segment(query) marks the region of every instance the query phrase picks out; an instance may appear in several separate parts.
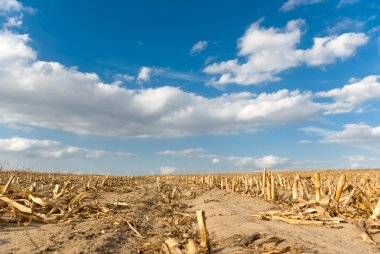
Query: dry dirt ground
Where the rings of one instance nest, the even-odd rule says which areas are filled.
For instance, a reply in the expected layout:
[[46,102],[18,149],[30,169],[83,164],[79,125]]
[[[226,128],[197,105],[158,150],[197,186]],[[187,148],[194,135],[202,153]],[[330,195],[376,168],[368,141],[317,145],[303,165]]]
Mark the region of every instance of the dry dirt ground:
[[[251,217],[253,213],[264,212],[278,207],[277,203],[270,203],[260,199],[245,196],[216,189],[209,190],[196,188],[190,184],[184,184],[178,187],[182,194],[173,199],[169,198],[172,186],[166,191],[158,191],[154,181],[146,181],[133,187],[119,188],[104,188],[101,192],[97,192],[96,197],[86,202],[92,202],[111,208],[101,216],[79,217],[52,224],[45,224],[33,222],[28,226],[24,226],[6,222],[0,222],[0,253],[152,253],[161,253],[163,241],[170,237],[175,239],[181,247],[185,245],[188,239],[200,240],[195,217],[195,210],[204,210],[206,215],[206,223],[212,245],[212,253],[359,253],[380,253],[380,249],[376,246],[364,242],[356,231],[353,225],[343,223],[333,226],[312,226],[292,225],[281,222],[258,220]],[[253,235],[260,239],[250,244],[242,244],[241,240]],[[372,235],[376,242],[380,243],[380,233]],[[112,205],[116,201],[121,204]]]
[[[256,198],[250,198],[234,193],[229,193],[219,190],[212,190],[204,193],[195,199],[185,202],[191,206],[190,210],[201,209],[206,211],[207,217],[207,228],[212,236],[212,241],[217,245],[214,248],[214,253],[256,253],[255,250],[245,248],[238,245],[240,239],[258,232],[265,234],[267,237],[274,236],[284,240],[277,245],[277,247],[284,250],[288,249],[290,254],[293,252],[300,253],[380,253],[380,249],[376,246],[363,242],[353,225],[347,224],[340,224],[334,227],[326,226],[317,226],[295,225],[287,224],[283,222],[257,220],[252,218],[251,214],[258,212],[263,212],[278,208],[276,204],[269,203],[263,200]],[[380,242],[380,235],[373,235],[375,242]]]

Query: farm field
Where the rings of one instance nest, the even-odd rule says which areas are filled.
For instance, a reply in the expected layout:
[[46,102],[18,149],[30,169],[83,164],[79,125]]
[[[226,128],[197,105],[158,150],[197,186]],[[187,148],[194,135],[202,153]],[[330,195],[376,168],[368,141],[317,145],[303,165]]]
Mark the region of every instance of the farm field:
[[[277,253],[379,253],[380,233],[380,170],[295,171],[289,172],[267,170],[259,173],[200,175],[118,176],[62,174],[19,171],[0,171],[0,253],[6,253]],[[200,211],[204,211],[207,234],[202,237],[199,229]]]

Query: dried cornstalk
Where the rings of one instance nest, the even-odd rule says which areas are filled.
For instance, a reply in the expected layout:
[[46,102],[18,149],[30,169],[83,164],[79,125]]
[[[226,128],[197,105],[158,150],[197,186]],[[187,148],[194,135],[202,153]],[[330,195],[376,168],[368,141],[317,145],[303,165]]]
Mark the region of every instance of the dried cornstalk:
[[330,179],[327,179],[328,191],[328,196],[331,197],[332,193],[332,188]]
[[270,175],[271,179],[271,198],[272,200],[276,199],[275,194],[275,183],[273,174],[271,171]]
[[302,198],[304,198],[304,190],[302,185],[302,181],[299,175],[297,175],[297,176],[299,180],[298,184],[298,188],[299,196]]
[[6,194],[7,191],[14,177],[14,175],[11,175],[11,176],[6,184],[3,188],[1,194],[4,194],[2,195]]
[[30,195],[29,193],[28,198],[31,200],[35,203],[40,205],[44,207],[47,207],[48,205],[48,203],[42,199],[38,197],[36,197],[31,194]]
[[345,175],[341,175],[338,181],[337,187],[335,195],[335,198],[334,198],[338,203],[341,196],[346,180],[346,176]]
[[106,180],[107,180],[109,176],[109,172],[104,179],[101,184],[103,186],[105,186]]
[[129,221],[126,221],[128,225],[132,230],[133,231],[135,232],[136,236],[141,237],[139,238],[144,238],[137,230],[137,229],[132,226]]
[[235,192],[236,190],[236,183],[235,178],[232,178],[231,189],[232,192]]
[[316,201],[320,201],[320,194],[321,188],[320,177],[320,173],[315,173],[315,189]]
[[59,189],[60,185],[58,184],[56,184],[54,189],[53,190],[53,200],[55,196],[57,196]]
[[372,216],[371,214],[371,219],[376,220],[380,215],[380,199],[379,199],[375,208],[373,211]]
[[177,246],[179,246],[178,242],[174,239],[172,238],[170,238],[166,240],[165,239],[165,243],[169,249],[170,253],[173,254],[181,254],[183,253],[179,247]]
[[1,200],[7,203],[13,207],[25,213],[31,214],[32,213],[31,209],[16,202],[6,197],[1,195],[0,197],[0,201]]
[[208,238],[206,226],[205,217],[205,212],[202,210],[197,210],[196,213],[197,220],[201,237],[200,250],[203,253],[210,253],[210,246],[208,242]]
[[373,239],[368,233],[364,227],[359,223],[358,222],[354,222],[354,225],[355,227],[359,233],[361,237],[365,242],[373,244],[377,244],[376,243]]
[[86,190],[90,190],[91,182],[92,178],[91,177],[87,183],[86,188]]
[[30,192],[36,192],[37,190],[37,185],[35,181],[30,187],[30,189],[29,187]]
[[266,168],[263,168],[262,184],[262,194],[265,194],[266,182],[266,174],[267,176],[266,172]]
[[298,198],[298,190],[299,178],[297,178],[297,175],[294,180],[292,191],[292,195],[294,201],[295,200]]
[[189,254],[198,254],[197,246],[196,245],[194,241],[193,240],[189,240],[186,246],[186,253]]
[[171,194],[171,199],[174,199],[175,195],[177,191],[177,187],[175,186],[173,189],[173,190]]
[[266,200],[272,200],[271,193],[271,185],[270,176],[269,172],[267,172],[266,183]]
[[355,192],[357,188],[358,187],[354,187],[351,191],[349,195],[347,197],[343,205],[343,206],[347,206],[347,205]]
[[46,219],[46,215],[40,213],[36,213],[32,211],[32,209],[16,202],[4,196],[0,195],[0,200],[1,200],[7,203],[12,207],[29,216],[28,217],[30,220],[30,216],[34,215],[44,220]]
[[285,187],[282,181],[282,179],[280,175],[281,174],[277,174],[278,179],[280,186],[281,189],[285,189]]
[[304,181],[300,181],[301,185],[303,191],[301,192],[302,194],[305,193],[309,201],[311,198],[311,197],[308,192],[307,187]]

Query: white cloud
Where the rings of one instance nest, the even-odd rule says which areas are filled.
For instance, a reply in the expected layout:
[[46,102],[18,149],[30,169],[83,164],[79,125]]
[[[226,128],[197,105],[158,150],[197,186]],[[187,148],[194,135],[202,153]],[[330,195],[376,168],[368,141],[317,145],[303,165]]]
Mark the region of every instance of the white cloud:
[[371,126],[364,123],[360,123],[356,124],[347,124],[343,126],[343,130],[339,131],[335,131],[314,127],[307,127],[300,130],[302,130],[309,134],[313,134],[323,137],[319,142],[326,144],[334,144],[347,145],[364,149],[373,151],[378,152],[380,147],[380,126]]
[[348,5],[352,5],[357,3],[361,0],[340,0],[338,4],[338,8],[344,7],[344,6]]
[[4,28],[6,29],[13,28],[17,28],[21,27],[22,23],[23,23],[22,19],[22,15],[20,16],[7,17],[7,20],[5,24],[4,23]]
[[370,167],[368,162],[369,162],[377,160],[374,158],[361,155],[351,155],[347,156],[343,156],[342,158],[348,160],[351,168],[366,168]]
[[101,150],[94,150],[76,147],[74,146],[63,146],[60,142],[52,140],[42,140],[28,139],[17,137],[14,137],[6,139],[0,139],[0,151],[6,152],[21,153],[25,156],[29,157],[50,158],[61,158],[72,157],[76,156],[88,158],[95,158],[107,156],[121,156],[123,157],[132,155],[130,153],[120,152],[109,152]]
[[204,64],[207,65],[216,59],[217,58],[213,56],[209,56],[205,59]]
[[287,0],[282,6],[279,10],[284,12],[292,10],[300,6],[307,5],[315,4],[323,2],[323,0]]
[[373,76],[368,76],[360,80],[353,80],[352,79],[353,83],[346,85],[341,88],[337,88],[326,92],[318,92],[316,95],[320,97],[327,98],[332,98],[335,102],[328,105],[328,109],[324,114],[331,114],[349,112],[355,110],[359,110],[366,103],[380,98],[380,76]]
[[151,75],[153,75],[153,74],[158,77],[164,79],[179,81],[199,82],[204,82],[207,80],[206,79],[192,72],[182,72],[170,69],[170,68],[162,68],[153,67],[155,68],[151,68]]
[[312,142],[309,140],[301,140],[296,143],[298,144],[308,144]]
[[215,164],[216,164],[220,163],[220,159],[216,158],[214,158],[213,160],[212,158],[212,163]]
[[183,156],[190,157],[203,155],[205,152],[205,150],[201,148],[189,148],[191,149],[175,150],[170,150],[160,151],[155,154],[162,155],[166,155],[179,156]]
[[256,165],[258,165],[260,167],[279,168],[283,168],[288,165],[289,158],[283,158],[271,155],[269,155],[258,159],[256,159]]
[[224,95],[213,98],[207,98],[183,91],[178,88],[165,86],[157,88],[139,89],[127,89],[114,84],[103,83],[96,74],[79,72],[76,68],[68,68],[56,62],[39,61],[35,51],[28,46],[29,36],[16,34],[9,31],[1,31],[0,36],[0,102],[0,122],[4,123],[63,130],[80,134],[88,134],[110,136],[122,138],[139,137],[173,137],[206,134],[228,134],[254,130],[257,126],[270,125],[281,125],[302,122],[319,116],[323,110],[323,106],[312,101],[313,95],[309,92],[281,90],[273,93],[264,93],[257,95],[246,92]]
[[6,139],[0,139],[0,149],[4,151],[18,152],[35,149],[39,149],[56,147],[60,146],[60,143],[56,141],[50,140],[39,140],[27,139],[16,137],[12,137],[14,138]]
[[161,174],[171,174],[177,171],[177,169],[173,167],[163,166],[164,167],[160,167],[160,170]]
[[265,156],[260,158],[250,157],[228,156],[220,156],[213,154],[209,153],[201,148],[188,148],[190,149],[176,150],[170,150],[157,152],[156,154],[163,155],[174,156],[178,156],[193,157],[203,159],[210,159],[213,164],[218,164],[224,162],[232,163],[233,166],[242,169],[248,169],[254,167],[263,167],[282,168],[290,164],[288,158],[283,158],[271,155]]
[[362,168],[360,169],[367,168],[371,168],[378,167],[379,163],[378,165],[379,160],[377,158],[360,155],[351,155],[347,156],[343,156],[342,158],[348,160],[349,163],[351,168]]
[[315,135],[322,136],[327,136],[332,133],[333,133],[332,131],[317,127],[312,126],[308,126],[308,127],[301,128],[301,130],[310,135]]
[[127,82],[131,82],[135,80],[135,77],[131,75],[125,74],[117,74],[116,76],[115,74],[115,79],[118,80]]
[[138,82],[148,82],[150,80],[150,76],[152,69],[148,67],[144,67],[146,66],[142,67],[141,66],[137,79]]
[[364,27],[366,23],[365,21],[355,20],[350,18],[344,17],[345,18],[340,18],[340,20],[335,24],[334,25],[327,28],[326,31],[331,34],[336,34],[338,33],[352,31],[350,32],[357,31],[361,31]]
[[304,49],[303,54],[304,62],[308,65],[315,66],[329,64],[334,62],[338,59],[345,59],[355,54],[358,47],[359,47],[367,43],[368,38],[365,34],[361,33],[345,33],[338,36],[331,36],[318,38],[314,38],[314,44],[311,49],[305,50]]
[[289,165],[289,159],[287,158],[283,158],[271,155],[270,155],[259,158],[249,157],[237,157],[233,156],[224,158],[225,160],[233,163],[236,167],[243,168],[251,167],[258,168],[264,168],[262,167],[271,168],[283,168]]
[[4,14],[13,11],[21,11],[23,7],[22,4],[15,0],[0,0],[0,14]]
[[28,35],[22,35],[13,33],[5,30],[6,31],[0,31],[0,64],[1,72],[9,71],[13,68],[18,68],[29,63],[29,61],[36,59],[36,52],[27,45],[27,43],[30,40]]
[[252,24],[238,41],[239,57],[246,58],[243,64],[238,58],[209,65],[204,68],[204,72],[217,76],[212,78],[209,84],[217,87],[228,84],[249,85],[253,85],[266,82],[279,80],[278,74],[283,71],[304,64],[311,66],[319,66],[333,63],[338,59],[343,60],[355,54],[358,47],[367,43],[368,37],[362,33],[347,33],[339,35],[333,35],[325,37],[318,37],[314,38],[312,47],[308,49],[298,49],[297,46],[300,42],[304,20],[290,20],[284,29],[272,28],[262,28],[260,25],[261,21]]
[[361,124],[350,124],[344,125],[344,129],[341,131],[329,133],[322,141],[324,143],[349,145],[367,149],[372,150],[378,150],[380,147],[380,126],[374,127],[365,124],[359,123]]
[[376,33],[380,31],[380,25],[378,25],[373,27],[367,32],[370,34]]
[[199,41],[193,45],[189,53],[192,55],[197,54],[203,51],[207,48],[208,44],[208,42],[206,41]]
[[[315,119],[325,112],[336,106],[340,97],[331,91],[317,94],[321,97],[333,97],[336,103],[315,103],[313,93],[309,92],[282,90],[276,92],[256,94],[245,92],[226,94],[218,97],[208,98],[184,91],[179,88],[166,86],[157,88],[137,89],[125,89],[116,82],[112,84],[103,83],[95,73],[83,73],[74,67],[70,68],[56,62],[39,61],[36,52],[28,45],[29,35],[21,35],[11,31],[3,30],[0,34],[0,101],[0,122],[8,126],[37,127],[62,130],[79,134],[87,134],[109,136],[121,138],[142,137],[177,137],[208,134],[220,135],[254,131],[261,126],[292,124]],[[291,37],[282,41],[280,36],[275,43],[281,48],[291,44]],[[250,48],[244,46],[240,54],[248,54]],[[364,101],[358,97],[364,95],[357,93],[352,101]],[[253,47],[265,49],[266,42]],[[298,22],[288,23],[289,29]],[[357,102],[352,108],[360,106]],[[369,80],[370,76],[362,80]],[[347,112],[341,110],[335,112]]]

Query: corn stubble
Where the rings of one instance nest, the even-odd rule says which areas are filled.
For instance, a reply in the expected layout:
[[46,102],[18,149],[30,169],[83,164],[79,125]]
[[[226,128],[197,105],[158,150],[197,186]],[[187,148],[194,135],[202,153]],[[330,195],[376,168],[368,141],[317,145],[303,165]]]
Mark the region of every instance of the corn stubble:
[[[127,228],[139,243],[136,247],[137,253],[212,253],[212,240],[206,228],[206,219],[207,211],[198,211],[194,214],[186,213],[186,207],[178,200],[194,198],[202,192],[216,188],[250,197],[260,198],[280,205],[281,209],[251,215],[254,219],[270,220],[299,225],[320,226],[335,226],[341,223],[350,223],[357,230],[358,234],[366,243],[377,244],[370,235],[380,233],[380,172],[367,170],[363,177],[363,171],[343,171],[338,170],[315,172],[300,171],[294,172],[274,172],[264,168],[263,173],[160,176],[128,177],[64,174],[37,173],[18,171],[0,171],[1,180],[0,191],[0,221],[26,226],[32,223],[62,223],[73,220],[83,220],[89,218],[105,218],[114,224]],[[148,230],[152,219],[148,217],[144,222],[133,214],[119,215],[119,210],[128,210],[133,204],[123,200],[111,200],[107,203],[98,202],[99,193],[106,191],[131,192],[144,191],[141,186],[142,182],[150,184],[155,192],[153,199],[149,201],[149,206],[155,213],[154,217],[164,221],[171,228],[170,233],[161,234],[162,240],[160,244],[147,243],[147,239],[154,233]],[[257,252],[263,251],[259,242],[272,241],[274,236],[267,238],[256,232],[244,246],[255,246]],[[293,250],[289,249],[271,249],[272,253],[284,253]],[[194,224],[198,224],[199,230],[194,230]]]
[[[206,185],[210,188],[218,188],[248,196],[262,198],[270,202],[281,204],[281,210],[274,210],[252,215],[253,218],[265,220],[274,220],[296,225],[325,226],[335,227],[341,223],[350,223],[355,227],[360,237],[367,243],[376,244],[370,234],[380,233],[380,172],[375,170],[369,171],[363,177],[363,171],[357,170],[351,170],[347,171],[339,170],[316,172],[301,171],[276,173],[264,168],[261,174],[211,175],[200,176],[199,182]],[[211,185],[210,182],[222,184]]]

